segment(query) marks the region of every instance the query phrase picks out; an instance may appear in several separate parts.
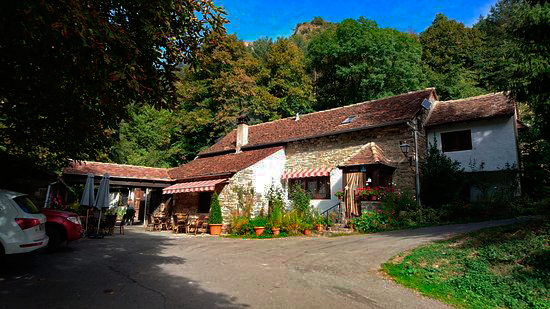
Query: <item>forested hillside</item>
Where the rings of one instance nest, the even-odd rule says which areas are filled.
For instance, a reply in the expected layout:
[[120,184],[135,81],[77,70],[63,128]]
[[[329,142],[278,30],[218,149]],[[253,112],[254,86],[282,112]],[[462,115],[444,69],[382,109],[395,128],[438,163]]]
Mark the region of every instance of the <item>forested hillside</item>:
[[[334,23],[320,17],[298,24],[289,38],[263,38],[246,43],[223,31],[224,12],[209,1],[192,1],[193,8],[185,6],[150,8],[160,14],[135,24],[133,6],[121,11],[98,7],[97,12],[78,7],[66,7],[80,21],[89,21],[86,27],[74,29],[55,23],[45,30],[39,27],[50,25],[45,13],[26,8],[34,4],[25,2],[5,8],[17,15],[4,14],[1,21],[5,29],[17,29],[16,24],[36,32],[23,31],[4,37],[0,44],[2,72],[9,72],[10,81],[0,86],[0,123],[4,152],[32,157],[44,165],[61,167],[70,159],[84,159],[160,167],[176,166],[193,159],[198,153],[235,128],[236,117],[247,113],[253,124],[430,87],[435,87],[440,100],[456,99],[497,91],[506,91],[518,102],[522,118],[532,129],[524,139],[529,156],[524,165],[536,175],[532,182],[547,182],[549,164],[550,100],[550,5],[547,1],[527,0],[500,0],[488,14],[470,28],[441,14],[435,15],[431,25],[419,34],[379,27],[375,20],[349,19]],[[31,65],[18,58],[25,52],[48,50]],[[96,25],[91,22],[97,15],[109,17]],[[169,19],[174,13],[194,21],[187,24],[182,18]],[[204,20],[195,19],[193,10],[203,13]],[[151,25],[160,23],[167,25],[159,32]],[[39,18],[25,19],[27,12],[34,12]],[[59,17],[73,16],[62,11]],[[27,49],[26,42],[36,42]]]

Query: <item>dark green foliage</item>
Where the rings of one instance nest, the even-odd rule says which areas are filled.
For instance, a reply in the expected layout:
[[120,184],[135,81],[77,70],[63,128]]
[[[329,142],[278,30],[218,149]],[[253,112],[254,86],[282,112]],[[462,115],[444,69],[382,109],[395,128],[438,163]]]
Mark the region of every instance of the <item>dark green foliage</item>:
[[276,111],[277,115],[283,117],[293,116],[297,113],[304,114],[312,111],[312,107],[314,100],[312,83],[305,70],[305,61],[303,52],[293,43],[287,39],[278,39],[276,43],[272,45],[270,50],[266,58],[265,66],[269,73],[267,80],[262,82],[267,88],[270,94],[277,98]]
[[504,91],[510,91],[509,96],[520,102],[526,102],[532,109],[535,115],[534,129],[547,141],[550,137],[550,93],[547,88],[550,83],[550,2],[533,0],[500,0],[486,17],[475,26],[486,34],[487,46],[483,64],[483,77],[492,89]]
[[437,143],[434,139],[434,144],[430,143],[423,171],[421,197],[422,203],[432,208],[437,209],[446,204],[449,204],[460,195],[464,185],[464,178],[463,169],[458,161],[454,161],[442,153],[436,146]]
[[481,86],[480,76],[477,67],[483,46],[483,35],[479,30],[466,27],[461,23],[454,20],[450,20],[442,14],[438,12],[431,26],[421,33],[419,37],[423,49],[422,58],[423,64],[427,65],[426,74],[430,85],[436,88],[439,99],[443,100],[464,98],[482,94],[486,92]]
[[388,221],[388,217],[384,214],[380,212],[376,211],[364,211],[360,217],[354,218],[351,222],[356,230],[360,232],[366,233],[371,232],[376,232],[384,229],[385,225]]
[[219,198],[217,193],[215,192],[212,196],[210,211],[208,222],[210,224],[222,224],[223,220]]
[[141,107],[129,106],[131,120],[120,123],[119,135],[119,139],[112,149],[110,154],[113,161],[117,163],[153,167],[172,167],[180,165],[182,163],[182,155],[178,148],[174,146],[174,135],[177,129],[177,119],[175,114],[166,109],[156,109],[149,105],[145,105]]
[[331,108],[402,93],[424,87],[421,63],[421,45],[417,40],[406,34],[392,29],[380,29],[375,22],[362,18],[358,20],[346,19],[337,25],[335,30],[329,29],[314,37],[308,46],[307,56],[312,74],[318,101],[317,110]]
[[4,78],[0,86],[0,137],[2,148],[12,154],[20,154],[33,158],[36,163],[50,167],[62,167],[71,159],[93,159],[111,145],[113,132],[122,119],[127,118],[127,104],[134,102],[138,104],[149,102],[156,106],[167,105],[175,101],[174,83],[177,66],[181,63],[193,63],[196,59],[198,47],[205,42],[204,38],[209,32],[223,29],[222,11],[210,1],[58,1],[1,1],[0,28],[4,30],[0,38],[0,70]]
[[550,240],[550,225],[543,220],[484,230],[416,249],[405,256],[390,261],[384,265],[384,269],[400,283],[419,290],[424,294],[461,307],[470,308],[546,308],[550,306],[548,281],[550,260],[547,247]]

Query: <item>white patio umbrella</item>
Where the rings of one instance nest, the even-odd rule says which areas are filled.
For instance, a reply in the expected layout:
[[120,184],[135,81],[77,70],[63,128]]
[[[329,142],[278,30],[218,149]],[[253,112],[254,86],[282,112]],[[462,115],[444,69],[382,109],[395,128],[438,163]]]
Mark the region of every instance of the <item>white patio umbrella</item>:
[[100,213],[98,223],[98,232],[100,226],[102,211],[104,208],[106,209],[110,207],[110,203],[109,182],[109,174],[105,173],[102,178],[100,184],[97,195],[95,200],[94,207],[100,210]]
[[92,174],[87,174],[87,177],[86,182],[84,187],[84,191],[80,202],[80,205],[86,208],[87,208],[87,213],[85,227],[85,228],[87,232],[88,223],[89,209],[93,207],[94,207],[95,202],[94,193],[94,175]]

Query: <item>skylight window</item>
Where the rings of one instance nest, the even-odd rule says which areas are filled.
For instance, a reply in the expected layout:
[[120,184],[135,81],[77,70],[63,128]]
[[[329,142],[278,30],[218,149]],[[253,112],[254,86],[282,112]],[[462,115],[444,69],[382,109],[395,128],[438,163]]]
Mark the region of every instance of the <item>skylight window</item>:
[[356,116],[350,116],[348,117],[341,122],[341,125],[346,124],[348,124],[352,122]]

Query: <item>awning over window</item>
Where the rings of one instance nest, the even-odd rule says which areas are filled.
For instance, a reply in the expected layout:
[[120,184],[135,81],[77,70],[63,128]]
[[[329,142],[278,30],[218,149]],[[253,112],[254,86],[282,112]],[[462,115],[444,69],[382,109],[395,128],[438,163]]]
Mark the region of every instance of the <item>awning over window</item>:
[[330,176],[330,173],[333,168],[332,166],[322,166],[320,167],[303,169],[287,171],[283,172],[282,179],[300,178],[313,177]]
[[227,180],[229,178],[224,178],[222,179],[208,180],[202,181],[179,183],[163,189],[163,194],[170,194],[190,192],[194,192],[215,191],[215,185]]

